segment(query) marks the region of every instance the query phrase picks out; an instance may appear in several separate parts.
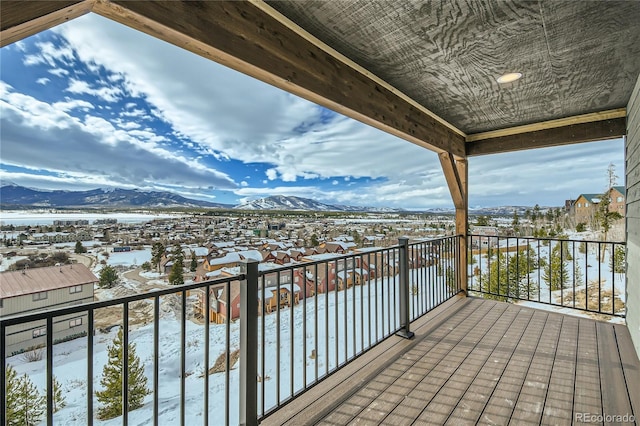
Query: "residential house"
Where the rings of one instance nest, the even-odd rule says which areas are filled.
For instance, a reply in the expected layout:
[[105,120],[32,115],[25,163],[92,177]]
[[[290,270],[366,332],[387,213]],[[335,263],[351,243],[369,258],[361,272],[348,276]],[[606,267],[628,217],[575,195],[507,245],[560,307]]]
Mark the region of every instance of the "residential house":
[[212,254],[206,257],[203,264],[203,268],[207,271],[215,271],[223,268],[236,267],[242,260],[251,259],[261,262],[263,260],[263,256],[261,252],[257,250],[247,250],[227,253],[224,256],[218,257]]
[[613,186],[609,191],[610,203],[609,207],[609,211],[613,212],[617,212],[624,217],[626,213],[626,190],[624,186]]
[[[29,313],[56,308],[90,302],[94,301],[94,285],[100,280],[83,264],[56,266],[4,272],[0,273],[0,317],[12,315]],[[18,326],[8,327],[6,336],[7,354],[13,354],[41,346],[46,343],[46,329],[44,321],[36,321]],[[86,334],[87,317],[85,313],[57,317],[54,321],[53,328],[53,336],[54,342],[65,341]]]
[[580,223],[591,224],[595,217],[596,210],[601,198],[602,194],[580,194],[575,201],[573,210],[575,223]]

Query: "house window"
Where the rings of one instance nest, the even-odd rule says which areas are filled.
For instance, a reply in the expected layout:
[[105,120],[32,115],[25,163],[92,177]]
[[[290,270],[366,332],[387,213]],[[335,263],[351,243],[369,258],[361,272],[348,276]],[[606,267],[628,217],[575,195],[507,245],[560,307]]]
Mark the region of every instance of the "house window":
[[69,322],[69,328],[77,327],[82,325],[82,318],[80,317],[72,319]]
[[69,288],[69,293],[71,294],[78,293],[82,292],[83,285],[77,285]]
[[617,197],[617,202],[619,203],[623,201],[623,197]]
[[47,335],[46,334],[46,327],[44,327],[37,329],[33,330],[32,335],[33,338],[36,338]]
[[589,203],[587,202],[585,202],[585,207],[589,207]]
[[581,207],[581,203],[577,203],[577,207],[581,208],[579,207]]
[[43,300],[47,299],[47,291],[42,291],[44,292],[38,292],[33,294],[32,300],[35,301]]

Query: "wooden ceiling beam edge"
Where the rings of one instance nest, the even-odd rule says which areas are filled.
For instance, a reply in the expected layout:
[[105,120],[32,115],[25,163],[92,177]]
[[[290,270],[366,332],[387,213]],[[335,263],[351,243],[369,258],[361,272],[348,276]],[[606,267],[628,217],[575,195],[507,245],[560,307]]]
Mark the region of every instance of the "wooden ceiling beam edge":
[[438,153],[449,152],[458,158],[465,156],[464,135],[441,122],[415,103],[409,101],[379,82],[317,46],[300,35],[301,29],[295,31],[275,18],[275,11],[265,12],[269,6],[258,2],[236,1],[192,2],[152,1],[97,0],[93,8],[93,12],[178,46],[340,113]]
[[83,15],[91,11],[95,0],[79,0],[27,1],[12,1],[2,0],[0,7],[0,47],[3,47]]
[[365,75],[378,84],[386,88],[400,98],[411,104],[417,109],[423,112],[461,136],[466,137],[465,133],[424,106],[405,94],[403,92],[365,68],[359,65],[303,29],[294,22],[271,7],[264,0],[249,0],[257,7],[288,27],[297,34],[324,51],[337,58],[357,71]]
[[595,121],[571,124],[560,127],[547,128],[523,133],[519,133],[474,141],[466,143],[466,152],[467,156],[485,155],[548,147],[590,142],[619,138],[626,135],[626,116]]
[[568,126],[570,125],[586,123],[611,119],[617,118],[626,117],[626,108],[615,109],[592,113],[535,123],[520,126],[473,134],[466,135],[466,142],[472,142],[489,139],[494,139],[500,137],[532,132],[541,130]]

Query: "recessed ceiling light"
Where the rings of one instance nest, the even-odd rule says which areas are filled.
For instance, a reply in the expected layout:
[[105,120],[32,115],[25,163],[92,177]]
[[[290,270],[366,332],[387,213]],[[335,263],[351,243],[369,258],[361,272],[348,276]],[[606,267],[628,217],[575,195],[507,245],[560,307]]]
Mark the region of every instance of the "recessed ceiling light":
[[501,84],[510,83],[520,79],[523,75],[522,73],[517,72],[514,72],[510,73],[506,73],[497,78],[497,82]]

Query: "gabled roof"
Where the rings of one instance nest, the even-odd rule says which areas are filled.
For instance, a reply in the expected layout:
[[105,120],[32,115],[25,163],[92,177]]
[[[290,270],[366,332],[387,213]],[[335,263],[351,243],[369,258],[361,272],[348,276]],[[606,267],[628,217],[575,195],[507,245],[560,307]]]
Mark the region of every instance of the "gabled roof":
[[26,270],[2,272],[0,275],[0,299],[2,299],[46,291],[50,291],[80,285],[98,283],[98,279],[84,264],[74,264],[68,265],[26,269]]
[[626,190],[625,186],[613,186],[612,189],[614,189],[620,193],[624,196],[626,197]]
[[582,193],[584,194],[580,194],[577,198],[576,201],[581,197],[585,198],[588,201],[595,204],[599,203],[602,196],[602,194],[594,194],[592,193],[588,194]]

